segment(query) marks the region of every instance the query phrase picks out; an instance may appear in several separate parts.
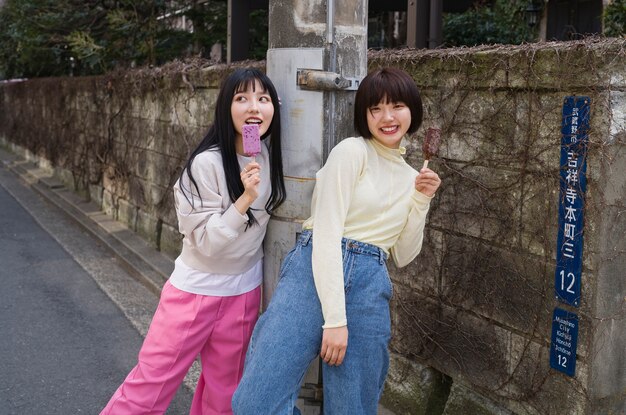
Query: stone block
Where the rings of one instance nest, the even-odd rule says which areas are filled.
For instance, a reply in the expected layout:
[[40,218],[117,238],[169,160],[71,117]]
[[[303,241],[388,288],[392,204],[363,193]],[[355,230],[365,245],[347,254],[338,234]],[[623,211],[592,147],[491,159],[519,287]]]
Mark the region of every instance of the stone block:
[[520,188],[521,193],[519,210],[521,215],[521,219],[519,232],[520,236],[520,251],[548,260],[556,258],[557,236],[558,230],[558,210],[560,194],[558,172],[549,173],[534,171],[529,171],[524,174],[522,184]]
[[[571,378],[550,368],[548,351],[550,324],[539,322],[531,335],[519,335],[517,331],[507,329],[460,307],[435,302],[430,299],[417,296],[411,299],[406,292],[401,292],[394,298],[393,307],[394,330],[391,347],[400,353],[414,358],[452,377],[455,385],[459,382],[499,408],[516,413],[537,414],[583,413],[589,400],[580,386],[589,382],[589,371],[586,356],[588,346],[583,344],[590,338],[589,321],[582,320],[578,349],[579,353],[575,378]],[[458,403],[453,386],[445,411],[450,411],[454,408],[472,408],[471,403]]]
[[179,232],[177,227],[176,227],[163,223],[162,225],[160,239],[159,244],[161,252],[162,252],[174,260],[180,253],[182,248],[182,241],[183,237]]
[[626,65],[623,59],[618,58],[624,45],[620,42],[612,40],[608,42],[594,44],[577,42],[557,43],[548,43],[529,49],[521,50],[511,57],[511,67],[518,69],[510,72],[509,77],[510,86],[514,88],[522,88],[534,89],[549,88],[573,91],[580,89],[592,89],[600,85],[607,86],[611,85],[618,86],[624,84],[624,77],[617,75],[626,73]]
[[161,122],[155,125],[155,141],[154,150],[163,155],[171,157],[178,160],[176,164],[182,165],[181,161],[186,161],[191,151],[195,149],[205,136],[208,130],[208,125],[204,126],[188,126],[172,124],[167,124]]
[[147,205],[145,198],[145,194],[144,187],[147,185],[146,182],[138,178],[137,176],[131,175],[128,181],[128,201],[133,204],[141,208],[145,209]]
[[442,179],[442,186],[437,193],[437,197],[431,202],[431,209],[428,220],[430,226],[442,229],[451,232],[489,241],[498,244],[517,246],[519,242],[520,214],[520,204],[523,182],[523,172],[506,170],[480,166],[459,164],[451,162],[447,162],[445,167],[438,170]]
[[554,267],[551,261],[484,243],[450,235],[446,235],[443,247],[443,258],[441,274],[441,297],[448,303],[458,306],[499,322],[504,325],[515,328],[525,333],[531,333],[539,326],[544,327],[550,321],[554,295]]
[[427,228],[424,235],[424,240],[421,251],[415,260],[405,267],[401,268],[395,267],[393,261],[388,262],[389,273],[393,283],[399,285],[393,289],[409,289],[417,291],[429,296],[435,297],[439,295],[441,277],[440,272],[442,268],[442,252],[443,234],[438,230]]
[[[525,413],[540,415],[547,414],[585,414],[589,404],[589,398],[579,386],[589,381],[588,360],[579,353],[577,357],[575,377],[570,377],[550,367],[548,343],[538,342],[511,332],[509,377],[498,390],[487,394],[493,399],[497,400],[516,414]],[[578,353],[581,351],[581,343],[585,343],[585,338],[579,333]]]
[[113,218],[117,218],[117,209],[116,198],[114,194],[110,191],[104,188],[102,195],[102,208],[103,212]]
[[178,220],[176,212],[175,207],[173,191],[171,187],[166,190],[166,192],[161,203],[157,207],[157,212],[158,216],[162,219],[164,223],[177,228],[178,224]]
[[192,93],[184,89],[177,89],[163,93],[158,97],[154,98],[152,103],[148,110],[148,114],[160,122],[171,124],[190,126],[206,125],[211,122],[214,112],[214,107],[219,91],[217,88],[200,89]]
[[136,228],[137,218],[137,214],[138,208],[134,205],[125,200],[120,198],[118,201],[118,215],[117,220],[127,225],[129,229],[134,231]]
[[[172,123],[180,125],[192,125],[196,124],[198,120],[198,116],[202,115],[200,109],[201,103],[194,97],[192,97],[187,94],[180,93],[180,89],[174,97],[173,104],[171,108],[170,107]],[[205,116],[199,119],[206,118],[207,114],[203,114]]]
[[74,181],[74,176],[71,170],[70,170],[66,168],[55,168],[55,174],[63,184],[63,185],[69,189],[73,189],[75,188]]
[[477,387],[489,390],[497,388],[508,376],[509,359],[507,351],[510,340],[510,333],[494,324],[489,320],[455,306],[403,290],[397,290],[392,301],[392,338],[391,347],[393,351],[421,362],[455,379],[459,377],[470,379]]
[[97,185],[89,185],[89,190],[90,200],[96,204],[97,206],[102,207],[103,203],[103,189],[101,186]]
[[496,403],[477,393],[471,389],[460,385],[455,382],[452,386],[449,397],[442,415],[513,415],[514,413],[500,406]]
[[452,382],[450,378],[432,368],[407,359],[392,352],[390,358],[390,365],[381,402],[387,408],[397,415],[429,415],[442,413],[446,403]]
[[159,222],[157,218],[150,213],[140,208],[137,212],[137,221],[136,232],[150,243],[150,245],[156,248],[158,245],[158,233]]
[[426,53],[419,51],[392,56],[387,53],[370,53],[368,59],[369,70],[389,66],[397,67],[406,71],[411,75],[420,88],[434,87],[444,89],[467,88],[483,88],[490,89],[503,88],[508,85],[509,53],[501,53],[494,51],[474,51],[457,49],[454,53],[430,50]]
[[[449,160],[476,165],[485,165],[502,168],[518,168],[523,165],[523,156],[527,151],[527,144],[525,139],[519,135],[519,124],[525,124],[527,120],[519,120],[516,108],[521,98],[510,91],[494,92],[472,90],[454,93],[440,89],[423,91],[426,110],[426,119],[431,123],[438,124],[442,131],[442,138],[439,157]],[[407,160],[421,165],[422,160],[421,145],[426,128],[421,128],[416,137],[414,151],[407,152]]]
[[146,204],[146,209],[156,214],[159,212],[159,208],[166,202],[170,193],[167,192],[171,190],[167,187],[163,187],[158,185],[153,184],[149,181],[145,183],[149,184],[144,188],[145,192]]
[[146,164],[146,168],[144,172],[145,176],[143,178],[149,182],[162,187],[169,188],[174,184],[180,173],[180,167],[178,163],[174,163],[172,158],[166,155],[154,152],[145,152]]
[[514,109],[516,122],[515,139],[521,144],[521,150],[516,155],[518,167],[527,170],[541,172],[548,174],[558,173],[560,158],[560,149],[563,99],[569,93],[557,92],[538,92],[532,91],[515,94],[516,105]]

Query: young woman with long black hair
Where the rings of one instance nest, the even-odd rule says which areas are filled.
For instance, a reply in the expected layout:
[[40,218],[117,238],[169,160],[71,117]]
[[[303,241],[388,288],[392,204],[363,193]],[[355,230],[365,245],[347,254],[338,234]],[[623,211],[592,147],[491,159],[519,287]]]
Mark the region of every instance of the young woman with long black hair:
[[[263,264],[263,241],[271,212],[285,200],[281,151],[281,127],[277,93],[271,81],[257,69],[237,69],[223,83],[216,102],[214,121],[205,137],[189,158],[174,188],[174,194],[180,233],[184,236],[182,252],[175,262],[175,269],[163,288],[159,304],[138,357],[138,362],[114,394],[101,414],[121,415],[130,414],[163,414],[196,357],[200,353],[202,370],[189,414],[230,414],[232,395],[242,375],[245,354],[259,311]],[[245,124],[258,124],[262,140],[261,153],[253,158],[243,153],[242,130]]]

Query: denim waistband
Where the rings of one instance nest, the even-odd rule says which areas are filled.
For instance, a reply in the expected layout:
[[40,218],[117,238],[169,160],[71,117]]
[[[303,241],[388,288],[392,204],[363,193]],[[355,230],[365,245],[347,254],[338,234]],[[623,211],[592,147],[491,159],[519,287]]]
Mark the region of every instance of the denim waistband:
[[[374,256],[379,258],[381,265],[387,260],[387,255],[384,250],[374,245],[350,239],[346,238],[342,238],[342,249],[352,252],[356,252],[356,253]],[[311,230],[303,230],[298,238],[298,242],[305,247],[312,240],[313,234]]]

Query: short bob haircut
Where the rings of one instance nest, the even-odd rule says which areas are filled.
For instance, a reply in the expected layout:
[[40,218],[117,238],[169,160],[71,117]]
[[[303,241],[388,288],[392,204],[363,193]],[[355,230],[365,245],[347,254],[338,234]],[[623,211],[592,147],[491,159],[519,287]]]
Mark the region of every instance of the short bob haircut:
[[367,118],[367,112],[372,107],[382,102],[386,103],[391,102],[393,103],[400,102],[404,103],[410,109],[411,115],[411,125],[406,133],[411,134],[418,130],[422,122],[423,116],[423,107],[421,97],[418,89],[413,79],[405,72],[399,69],[393,68],[384,68],[371,72],[364,78],[359,87],[356,94],[354,112],[354,127],[357,133],[364,138],[369,139],[373,137],[368,127]]

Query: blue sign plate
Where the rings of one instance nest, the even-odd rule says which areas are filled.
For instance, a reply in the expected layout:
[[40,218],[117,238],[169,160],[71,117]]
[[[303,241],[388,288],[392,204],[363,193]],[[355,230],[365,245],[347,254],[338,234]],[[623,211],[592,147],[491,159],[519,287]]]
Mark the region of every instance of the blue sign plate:
[[576,357],[578,330],[578,316],[574,313],[569,312],[563,309],[555,308],[552,321],[552,330],[550,352],[550,366],[554,369],[562,372],[572,377],[575,375]]
[[589,97],[581,97],[571,96],[565,98],[562,113],[562,133],[560,163],[560,187],[558,229],[556,259],[555,284],[555,296],[560,301],[575,307],[580,306],[580,297],[582,266],[584,212],[586,185],[586,164],[588,141],[590,106],[591,101]]

